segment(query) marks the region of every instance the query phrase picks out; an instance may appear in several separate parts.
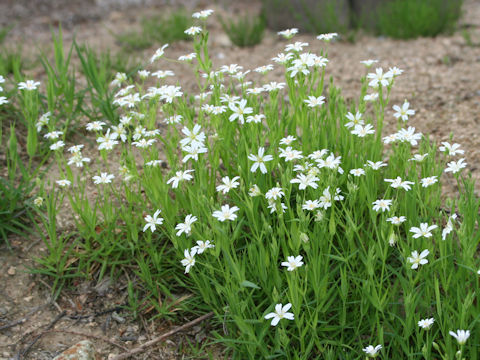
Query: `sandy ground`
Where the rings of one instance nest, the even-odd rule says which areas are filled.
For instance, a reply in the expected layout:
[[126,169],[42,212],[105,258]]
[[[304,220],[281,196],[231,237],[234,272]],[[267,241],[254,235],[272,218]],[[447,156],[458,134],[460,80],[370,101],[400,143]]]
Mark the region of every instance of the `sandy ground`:
[[[417,113],[408,123],[424,134],[431,134],[436,141],[446,141],[453,133],[453,141],[462,144],[468,166],[475,179],[480,179],[480,39],[480,1],[467,0],[461,25],[463,30],[470,33],[474,46],[469,45],[460,30],[451,36],[405,41],[359,35],[354,43],[338,41],[329,45],[327,72],[348,99],[356,99],[360,90],[360,78],[366,71],[360,60],[378,59],[382,68],[396,66],[406,71],[398,80],[392,92],[391,104],[402,104],[406,98]],[[99,315],[101,311],[113,309],[125,301],[124,281],[101,283],[83,282],[76,284],[75,288],[62,293],[56,303],[49,302],[49,280],[28,274],[27,268],[32,265],[32,258],[46,251],[37,240],[12,238],[12,251],[0,250],[0,283],[5,285],[0,291],[0,328],[27,316],[25,322],[0,331],[0,359],[13,358],[20,350],[24,349],[64,310],[67,314],[53,327],[61,332],[47,333],[32,347],[26,359],[50,359],[55,354],[85,337],[62,332],[62,329],[106,338],[128,348],[155,336],[170,328],[163,320],[131,322],[127,315],[119,312],[126,319],[125,323],[116,322],[111,312]],[[25,55],[32,56],[40,49],[50,49],[50,27],[62,23],[67,47],[75,35],[77,41],[87,43],[97,49],[119,51],[114,34],[139,28],[139,19],[149,14],[160,14],[170,9],[162,1],[146,0],[131,0],[120,3],[107,0],[35,0],[35,7],[30,0],[5,0],[0,3],[0,26],[16,24],[7,42],[7,47],[22,42]],[[209,27],[211,34],[211,51],[215,66],[236,63],[247,69],[270,63],[272,57],[283,50],[287,42],[279,39],[274,32],[267,32],[261,44],[249,49],[234,48],[223,32],[218,21],[212,17]],[[180,343],[184,338],[195,339],[202,330],[196,328],[136,358],[141,359],[181,359]],[[259,3],[254,0],[228,7],[221,4],[212,5],[216,12],[226,15],[236,12],[258,12]],[[171,62],[161,68],[174,70],[180,83],[187,91],[196,87],[191,73],[184,71],[183,65]],[[172,58],[191,52],[191,43],[180,42],[169,46],[167,55]],[[102,356],[122,351],[103,340],[96,339],[95,344]],[[315,53],[324,45],[311,35],[299,35],[296,40],[310,43]],[[208,1],[186,1],[182,1],[190,10],[211,7]],[[158,44],[154,48],[135,54],[145,65]],[[387,129],[394,126],[393,110],[387,112]],[[267,79],[281,81],[283,74],[274,70]],[[29,70],[32,76],[42,79],[41,67]],[[454,191],[453,183],[446,183],[446,191]],[[82,320],[74,317],[79,315],[86,315]],[[480,181],[476,188],[478,194]]]

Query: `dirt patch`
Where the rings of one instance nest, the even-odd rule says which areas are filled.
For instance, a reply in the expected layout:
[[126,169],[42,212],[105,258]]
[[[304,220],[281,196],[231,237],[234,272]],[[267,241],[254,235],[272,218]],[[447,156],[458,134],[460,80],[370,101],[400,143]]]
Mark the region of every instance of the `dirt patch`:
[[[326,70],[347,99],[356,99],[360,91],[360,78],[367,73],[360,60],[379,59],[379,65],[385,68],[396,66],[406,71],[398,79],[392,93],[391,104],[401,104],[407,98],[417,113],[408,123],[424,134],[431,134],[436,141],[446,141],[453,132],[453,141],[461,144],[474,179],[480,179],[480,89],[480,14],[480,1],[468,0],[465,5],[462,23],[463,31],[469,32],[474,46],[469,45],[460,31],[451,36],[405,41],[359,35],[355,43],[335,42],[328,46],[329,63]],[[100,284],[90,282],[80,283],[62,293],[56,303],[49,302],[50,290],[49,280],[28,274],[27,268],[33,266],[32,258],[41,255],[45,249],[37,239],[11,238],[12,250],[0,249],[0,283],[5,285],[0,292],[0,328],[26,317],[25,322],[0,330],[0,358],[13,358],[20,350],[25,349],[59,314],[66,313],[54,326],[55,330],[65,329],[71,333],[53,332],[47,333],[34,345],[26,358],[35,359],[48,359],[85,337],[71,334],[77,332],[97,337],[96,346],[102,356],[122,351],[117,347],[97,338],[102,337],[126,347],[131,347],[167,330],[170,324],[161,320],[133,322],[121,309],[117,311],[118,316],[125,319],[124,323],[115,320],[112,309],[123,304],[126,298],[123,278]],[[80,43],[85,42],[96,49],[118,51],[115,34],[139,27],[139,19],[146,15],[165,12],[170,8],[159,2],[140,1],[141,6],[127,7],[136,1],[122,3],[111,1],[77,0],[36,0],[34,6],[30,0],[8,0],[0,2],[0,25],[17,24],[7,42],[7,46],[22,42],[26,52],[32,56],[40,49],[50,49],[50,27],[62,23],[67,47],[75,36]],[[287,42],[279,39],[274,32],[267,33],[261,45],[248,49],[240,49],[232,46],[216,18],[209,19],[211,38],[211,52],[215,66],[236,63],[250,69],[269,63],[271,58],[283,50]],[[201,330],[174,338],[142,355],[136,359],[172,359],[180,357],[182,336],[189,336],[194,342]],[[177,75],[176,80],[188,91],[196,91],[195,80],[182,64],[171,62],[161,68],[173,70]],[[192,51],[190,42],[179,42],[168,47],[167,56],[173,59]],[[310,43],[312,52],[318,52],[325,45],[310,35],[299,35],[296,40]],[[234,12],[258,12],[259,2],[250,1],[235,7]],[[155,48],[134,54],[146,65]],[[387,128],[393,131],[396,122],[390,107],[386,114]],[[282,81],[284,75],[278,68],[268,75],[267,80]],[[234,9],[216,4],[216,12],[228,16]],[[207,1],[184,2],[185,6],[209,7]],[[40,68],[28,70],[35,78],[45,76]],[[266,79],[249,74],[255,81],[265,83]],[[454,190],[453,182],[447,183],[447,189]],[[64,229],[72,225],[65,222]],[[480,182],[475,189],[480,192]]]

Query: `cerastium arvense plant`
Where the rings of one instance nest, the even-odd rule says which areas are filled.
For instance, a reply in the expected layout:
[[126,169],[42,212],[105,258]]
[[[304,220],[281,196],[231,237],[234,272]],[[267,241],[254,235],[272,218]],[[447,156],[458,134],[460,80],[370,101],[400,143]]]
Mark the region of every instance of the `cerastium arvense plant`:
[[[346,103],[338,88],[325,80],[327,47],[333,33],[319,36],[326,46],[319,55],[308,52],[306,43],[293,42],[272,60],[285,70],[285,82],[270,82],[266,74],[274,65],[265,65],[254,70],[263,76],[256,84],[246,80],[248,73],[235,63],[214,70],[207,48],[208,34],[204,20],[212,11],[194,13],[201,23],[187,30],[194,38],[194,53],[179,57],[198,79],[198,95],[188,97],[177,83],[172,72],[159,70],[156,65],[168,55],[167,44],[156,51],[146,68],[133,77],[118,75],[115,85],[120,87],[114,101],[119,107],[120,124],[111,127],[100,121],[88,123],[87,130],[95,136],[100,156],[94,162],[82,155],[82,143],[64,149],[62,144],[53,147],[61,176],[45,196],[46,243],[51,253],[39,261],[47,273],[59,280],[75,276],[103,276],[106,272],[133,265],[146,300],[134,310],[152,306],[164,317],[181,310],[196,314],[213,309],[218,325],[212,336],[229,349],[233,358],[344,359],[382,358],[479,359],[478,244],[478,199],[474,194],[473,182],[462,174],[466,165],[460,145],[443,142],[440,146],[405,123],[415,113],[407,102],[393,106],[399,129],[391,135],[382,134],[385,110],[396,78],[403,72],[398,68],[367,70],[358,101]],[[64,210],[67,202],[75,215],[76,233],[60,236],[55,227],[56,213]],[[443,177],[455,177],[459,190],[454,199],[442,201],[441,189]],[[287,31],[282,33],[290,39],[296,31]],[[129,286],[131,299],[138,292]],[[375,61],[364,61],[368,69]],[[155,86],[145,85],[154,79]]]

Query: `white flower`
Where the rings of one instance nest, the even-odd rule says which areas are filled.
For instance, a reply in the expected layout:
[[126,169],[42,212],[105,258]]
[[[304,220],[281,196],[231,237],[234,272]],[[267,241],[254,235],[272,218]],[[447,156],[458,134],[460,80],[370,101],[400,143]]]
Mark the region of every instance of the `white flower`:
[[193,179],[193,176],[189,174],[192,172],[194,172],[194,170],[186,170],[184,171],[177,171],[174,176],[167,181],[167,185],[168,184],[172,183],[172,188],[177,188],[179,184],[180,181],[185,180],[189,181],[189,180]]
[[429,251],[430,250],[426,249],[419,254],[416,250],[411,253],[411,257],[408,257],[407,260],[411,263],[412,263],[411,269],[417,269],[419,265],[423,265],[428,263],[428,259],[424,259],[429,255]]
[[195,124],[194,128],[191,130],[186,127],[183,127],[182,132],[186,137],[180,141],[181,146],[184,147],[187,145],[191,144],[193,146],[203,146],[203,145],[206,138],[204,131],[200,132],[201,127],[199,124]]
[[299,267],[300,267],[304,264],[302,261],[303,257],[301,256],[293,257],[295,256],[288,256],[287,259],[287,261],[281,263],[281,266],[287,267],[287,271],[292,271]]
[[322,105],[325,103],[325,97],[323,96],[316,97],[314,96],[309,96],[307,100],[304,100],[304,104],[305,103],[310,107],[312,108],[321,106]]
[[106,123],[101,121],[93,121],[95,122],[88,123],[86,126],[86,130],[89,131],[101,131],[104,125],[106,125]]
[[299,185],[299,190],[303,190],[307,188],[309,186],[313,188],[313,189],[317,189],[319,185],[315,182],[321,180],[315,176],[311,175],[298,174],[297,177],[291,180],[290,183],[298,183]]
[[184,31],[185,34],[193,36],[202,32],[202,28],[198,26],[192,26]]
[[190,145],[184,146],[182,150],[187,152],[187,153],[182,160],[183,163],[185,163],[190,159],[194,159],[192,160],[198,161],[198,155],[203,153],[207,153],[208,149],[202,144],[200,145]]
[[409,102],[405,101],[401,108],[400,106],[396,105],[393,106],[393,110],[395,110],[394,117],[398,119],[399,118],[400,118],[404,121],[408,121],[409,116],[413,116],[415,114],[415,110],[409,109]]
[[271,199],[276,200],[281,198],[285,195],[281,187],[274,187],[267,191],[267,192],[265,195],[266,199],[270,200]]
[[256,115],[252,115],[248,116],[246,122],[249,123],[253,122],[256,123],[261,123],[264,118],[265,120],[265,115],[261,114],[254,114]]
[[461,144],[455,143],[452,146],[450,143],[446,142],[442,142],[442,146],[439,147],[439,150],[446,153],[451,156],[454,156],[458,154],[464,154],[464,150],[460,149]]
[[287,39],[289,39],[293,37],[294,35],[298,33],[298,29],[296,28],[290,28],[292,29],[288,29],[281,31],[277,32],[278,35],[282,36]]
[[168,46],[168,44],[166,44],[161,47],[162,48],[157,49],[153,56],[151,57],[150,62],[152,63],[164,55],[164,51]]
[[387,222],[391,222],[394,225],[399,225],[407,220],[405,216],[394,216],[386,219]]
[[237,119],[242,125],[245,121],[244,116],[245,114],[249,114],[253,113],[253,108],[249,107],[246,107],[247,103],[247,100],[243,99],[240,100],[240,101],[235,104],[236,103],[230,103],[229,106],[230,110],[234,113],[229,116],[229,121],[232,122]]
[[95,184],[106,184],[111,183],[112,179],[114,179],[114,175],[113,174],[109,174],[105,172],[101,172],[101,175],[99,176],[93,176],[93,178],[92,178]]
[[10,102],[8,100],[7,97],[3,96],[0,96],[0,105],[6,104]]
[[303,152],[297,150],[293,150],[292,147],[288,146],[288,147],[284,149],[280,148],[280,152],[279,157],[281,157],[285,158],[285,161],[292,161],[297,159],[301,159],[304,157],[300,154]]
[[393,133],[395,134],[391,134],[385,137],[383,137],[383,140],[384,144],[389,144],[394,142],[398,140],[399,140],[397,133]]
[[421,181],[422,187],[427,187],[432,185],[438,182],[438,180],[437,176],[432,176],[430,177],[422,178]]
[[191,251],[195,250],[197,254],[202,254],[206,249],[215,247],[216,246],[212,244],[210,240],[205,240],[207,241],[199,241],[195,242],[198,244],[196,246],[192,247]]
[[451,172],[454,174],[460,171],[461,171],[461,169],[465,168],[467,164],[467,163],[463,161],[466,159],[462,158],[460,160],[456,162],[454,161],[452,161],[447,164],[447,168],[443,171],[446,172]]
[[370,93],[372,94],[368,94],[364,96],[364,101],[376,101],[374,100],[378,99],[379,95],[378,93]]
[[279,322],[280,320],[284,318],[290,320],[294,320],[294,314],[287,311],[292,307],[292,303],[287,303],[286,305],[282,306],[281,302],[280,304],[276,304],[275,308],[275,312],[270,313],[264,316],[265,319],[272,319],[271,324],[272,326],[276,326]]
[[261,173],[265,174],[267,171],[265,164],[265,162],[273,160],[273,156],[271,155],[264,155],[264,151],[265,151],[264,147],[260,147],[258,150],[258,154],[257,155],[253,154],[248,155],[248,159],[255,162],[254,163],[249,171],[254,172],[258,169],[260,169]]
[[150,71],[146,70],[140,70],[137,72],[139,76],[141,79],[145,79],[150,75]]
[[414,154],[413,158],[410,158],[409,161],[412,161],[421,162],[426,158],[424,157],[428,156],[428,153],[424,154]]
[[227,204],[228,205],[222,205],[221,210],[217,210],[213,212],[212,216],[218,219],[219,221],[224,222],[225,220],[229,220],[234,221],[237,217],[238,216],[234,213],[240,209],[236,206],[231,207]]
[[[77,167],[83,167],[83,163],[88,163],[92,160],[91,159],[87,157],[83,157],[80,151],[75,151],[77,152],[73,152],[72,155],[68,161],[68,165],[76,164],[74,165]],[[71,149],[70,147],[69,151]]]
[[363,114],[357,111],[355,115],[350,112],[347,113],[346,116],[347,119],[350,120],[349,122],[345,124],[345,127],[350,128],[354,127],[357,125],[364,125],[364,121],[362,119]]
[[196,220],[197,222],[197,217],[192,215],[193,214],[188,214],[185,218],[184,223],[180,223],[176,225],[175,229],[178,230],[175,236],[180,236],[184,232],[187,236],[191,234],[191,226]]
[[341,163],[341,156],[335,157],[336,156],[332,153],[325,159],[318,159],[314,160],[318,163],[318,167],[321,168],[326,167],[330,169],[334,169],[338,168]]
[[366,166],[368,166],[374,170],[378,170],[382,167],[384,167],[388,165],[382,161],[374,162],[367,160],[367,162]]
[[364,347],[363,350],[368,356],[372,357],[372,358],[377,356],[379,351],[382,349],[382,345],[378,345],[374,347],[372,345],[368,345],[365,349]]
[[331,41],[333,39],[339,35],[336,33],[324,33],[326,34],[321,34],[317,36],[318,41],[319,40],[323,40],[327,42]]
[[50,146],[50,150],[55,150],[53,151],[61,149],[65,146],[65,143],[62,141],[59,141],[55,143]]
[[414,233],[413,238],[418,238],[424,236],[422,237],[428,238],[432,236],[432,235],[431,231],[437,228],[438,226],[434,224],[434,225],[429,226],[428,223],[421,223],[419,229],[418,227],[414,227],[410,228],[410,232]]
[[190,251],[187,249],[184,250],[184,259],[181,260],[181,264],[185,267],[185,273],[187,273],[190,271],[191,267],[195,265],[195,259],[196,249],[193,249],[193,247]]
[[249,190],[249,196],[254,197],[262,195],[260,188],[259,189],[258,185],[254,184]]
[[283,214],[287,208],[285,204],[283,202],[278,204],[277,203],[274,199],[268,199],[268,204],[267,208],[270,209],[270,213],[279,212],[280,210]]
[[376,133],[372,125],[370,124],[365,125],[365,126],[358,124],[357,124],[351,132],[351,134],[356,135],[359,137],[364,137],[367,135]]
[[181,115],[172,115],[174,116],[167,117],[164,121],[165,123],[170,124],[176,124],[180,123],[183,119],[183,116]]
[[145,220],[147,224],[144,226],[143,231],[144,233],[149,227],[152,233],[156,230],[156,225],[161,225],[163,222],[163,218],[159,217],[158,217],[161,212],[161,210],[159,209],[154,213],[153,218],[151,215],[147,215],[145,218]]
[[407,181],[403,181],[400,177],[395,178],[397,179],[384,179],[385,182],[388,182],[392,184],[390,186],[393,188],[402,188],[407,191],[411,190],[411,186],[409,186],[414,184],[414,182]]
[[426,318],[428,319],[423,319],[418,321],[418,326],[422,328],[422,329],[429,330],[433,324],[435,320],[433,319],[435,318]]
[[319,200],[307,200],[306,199],[305,204],[302,205],[302,209],[312,211],[320,207],[320,205]]
[[283,89],[286,85],[285,83],[270,82],[269,84],[266,84],[262,87],[266,90],[264,91],[271,92],[277,90]]
[[44,138],[49,139],[55,139],[60,138],[58,137],[64,133],[61,131],[53,131],[51,132],[50,132],[44,135]]
[[271,59],[276,62],[281,64],[285,64],[294,57],[292,53],[283,54],[285,53],[280,53],[275,57]]
[[470,335],[470,331],[468,330],[457,330],[457,333],[453,332],[454,331],[449,331],[449,334],[454,337],[457,341],[459,345],[464,345],[469,337]]
[[229,193],[228,192],[232,189],[236,188],[239,186],[239,182],[237,180],[241,177],[237,176],[236,176],[231,179],[227,176],[226,176],[222,178],[222,180],[223,184],[217,186],[216,189],[219,192],[223,192],[223,194]]
[[371,87],[375,88],[379,86],[379,85],[384,86],[388,86],[392,77],[392,75],[388,73],[384,73],[382,68],[377,68],[375,73],[371,73],[367,74],[367,78],[372,80],[367,84]]
[[151,74],[159,79],[162,79],[169,76],[175,76],[174,72],[170,70],[159,70],[153,73]]
[[408,127],[408,129],[401,129],[397,132],[396,137],[397,140],[399,140],[403,142],[409,142],[412,146],[416,146],[418,143],[418,139],[419,141],[422,137],[422,133],[415,133],[415,128],[413,127]]
[[452,232],[453,230],[453,222],[457,217],[457,215],[455,213],[448,218],[447,223],[445,227],[442,231],[442,240],[446,240],[446,236]]
[[351,174],[357,177],[364,175],[365,175],[365,173],[364,169],[360,168],[356,168],[358,169],[352,169],[348,172]]
[[57,180],[56,183],[61,187],[67,187],[71,185],[71,182],[70,181],[66,179],[61,179],[63,180]]
[[114,144],[115,146],[119,142],[115,139],[119,136],[115,133],[110,134],[110,129],[108,129],[106,134],[97,138],[97,143],[99,143],[98,149],[100,150],[105,149],[105,150],[109,150],[113,149]]
[[293,52],[299,52],[303,50],[303,47],[310,45],[307,43],[300,42],[296,42],[293,44],[288,44],[285,49],[286,52],[292,51]]
[[40,82],[36,82],[33,80],[25,80],[27,81],[18,83],[18,89],[23,90],[25,90],[29,91],[36,90],[40,84]]
[[237,64],[231,64],[229,65],[223,65],[220,69],[221,72],[231,74],[229,75],[233,75],[235,74],[243,69],[243,67]]
[[268,65],[261,66],[254,69],[255,72],[263,74],[263,75],[270,71],[274,69],[274,68],[272,64],[266,64]]
[[382,212],[389,211],[392,203],[392,200],[384,199],[379,199],[373,202],[373,210],[378,212],[378,211],[382,210]]
[[[332,201],[332,196],[330,192],[330,186],[328,186],[323,192],[319,199],[319,205],[325,210],[332,206]],[[343,195],[338,195],[340,194],[340,190],[338,187],[335,191],[335,195],[333,198],[333,200],[335,200],[339,201],[344,199]]]
[[214,11],[210,9],[205,9],[207,10],[201,10],[203,11],[196,12],[192,14],[192,18],[205,19],[212,14],[213,14]]
[[398,68],[398,67],[395,66],[388,69],[390,70],[386,73],[392,76],[393,78],[398,76],[402,74],[404,72],[403,70]]
[[281,139],[280,142],[281,145],[287,145],[287,146],[291,144],[292,142],[296,140],[297,139],[293,136],[289,135],[286,137]]
[[50,119],[51,113],[52,112],[48,112],[44,114],[39,118],[39,119],[36,125],[37,127],[37,131],[40,132],[42,128],[43,127],[47,125]]
[[196,53],[190,53],[185,55],[179,56],[178,60],[181,61],[191,61],[196,58]]
[[370,59],[368,60],[364,60],[359,62],[363,64],[368,68],[370,68],[373,64],[378,63],[378,60]]

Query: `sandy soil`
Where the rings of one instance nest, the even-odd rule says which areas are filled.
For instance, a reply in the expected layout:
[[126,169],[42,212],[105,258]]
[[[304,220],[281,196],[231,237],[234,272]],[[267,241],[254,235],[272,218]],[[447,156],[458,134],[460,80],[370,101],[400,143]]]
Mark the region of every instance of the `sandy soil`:
[[[461,25],[463,30],[470,33],[475,46],[470,46],[460,31],[451,36],[403,41],[363,35],[358,35],[355,43],[338,41],[329,45],[328,54],[330,61],[327,72],[348,99],[355,99],[359,93],[361,76],[365,75],[365,68],[358,61],[377,58],[384,69],[395,65],[405,71],[393,89],[391,104],[401,104],[407,98],[417,113],[408,123],[425,134],[431,134],[436,141],[446,141],[453,132],[453,141],[462,144],[470,170],[476,180],[480,178],[480,54],[480,1],[467,0]],[[76,284],[75,288],[62,293],[55,304],[48,301],[50,292],[48,280],[28,274],[27,268],[32,265],[32,258],[45,251],[38,239],[25,239],[11,238],[12,251],[0,250],[0,284],[6,284],[0,291],[0,328],[25,317],[25,322],[0,331],[0,359],[14,358],[19,351],[26,348],[63,310],[67,314],[53,327],[61,332],[46,334],[33,346],[26,359],[50,359],[55,354],[85,337],[62,332],[64,330],[105,337],[126,347],[131,347],[165,331],[171,325],[161,320],[131,322],[127,314],[119,313],[126,320],[124,324],[115,321],[111,312],[98,316],[101,311],[113,309],[125,301],[125,291],[123,279],[100,284],[85,282]],[[149,14],[160,14],[170,9],[160,1],[148,0],[126,0],[121,3],[105,0],[35,0],[35,5],[29,0],[5,0],[0,3],[0,26],[16,23],[6,46],[11,46],[21,42],[25,53],[31,57],[40,49],[50,49],[50,27],[62,22],[67,47],[75,35],[79,42],[85,42],[97,49],[120,50],[113,34],[139,28],[139,19]],[[213,57],[216,66],[236,63],[250,69],[269,63],[271,58],[282,51],[287,42],[281,40],[272,32],[267,33],[262,43],[251,49],[240,49],[232,46],[216,19],[212,17],[210,24]],[[181,357],[180,345],[183,334],[143,355],[137,359],[172,359]],[[173,70],[183,88],[195,90],[194,78],[179,64],[172,62],[162,68]],[[233,12],[258,11],[260,3],[250,0],[233,6],[213,5],[217,12],[226,15]],[[191,43],[181,42],[169,46],[167,55],[172,58],[191,52]],[[105,341],[96,339],[94,343],[102,356],[122,351]],[[300,35],[295,40],[310,42],[313,51],[319,51],[323,44],[310,35]],[[190,10],[210,7],[208,1],[185,1]],[[134,54],[145,63],[155,48]],[[282,72],[274,71],[267,76],[269,80],[282,81]],[[43,78],[41,67],[29,70],[34,78]],[[184,335],[194,340],[202,330],[197,328]],[[393,111],[389,110],[387,116],[389,126],[393,129],[394,124]],[[455,190],[453,184],[446,184],[447,191]],[[77,320],[78,314],[87,317]],[[480,181],[476,188],[480,191]]]

